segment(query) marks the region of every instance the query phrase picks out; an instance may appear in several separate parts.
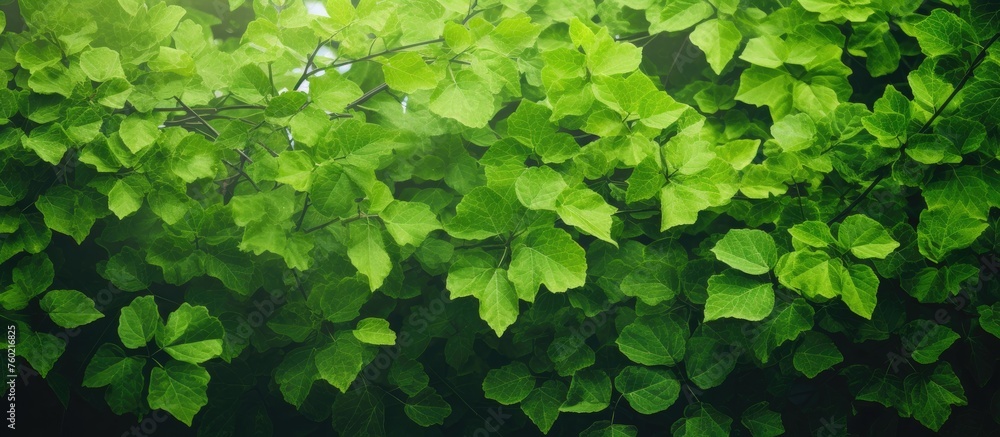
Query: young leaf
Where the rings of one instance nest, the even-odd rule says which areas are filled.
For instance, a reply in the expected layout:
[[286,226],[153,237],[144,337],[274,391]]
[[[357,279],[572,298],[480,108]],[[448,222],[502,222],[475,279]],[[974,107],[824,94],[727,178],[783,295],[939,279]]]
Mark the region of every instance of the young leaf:
[[320,376],[343,393],[346,393],[361,371],[364,364],[363,359],[363,344],[352,335],[345,333],[341,335],[336,335],[332,341],[317,351],[314,358],[315,366]]
[[419,246],[432,231],[442,228],[435,215],[427,204],[418,202],[408,202],[397,200],[389,204],[379,215],[385,224],[386,229],[396,242],[401,246],[406,245]]
[[169,361],[162,367],[153,368],[150,378],[149,392],[147,398],[150,407],[156,409],[163,409],[185,424],[191,427],[194,416],[208,403],[207,389],[210,378],[208,371],[197,365],[179,361]]
[[392,264],[385,247],[381,232],[377,225],[367,220],[360,220],[348,224],[349,239],[347,253],[352,264],[367,278],[370,290],[374,291],[382,286],[392,269]]
[[396,334],[389,328],[389,322],[383,319],[371,318],[366,318],[359,321],[356,327],[352,332],[355,338],[364,343],[376,345],[386,345],[390,346],[396,343]]
[[778,260],[775,243],[772,237],[764,231],[749,229],[735,229],[729,231],[715,246],[712,250],[718,259],[732,267],[749,274],[758,275],[769,272]]
[[714,72],[718,75],[722,73],[728,63],[732,58],[742,39],[742,35],[736,25],[729,21],[717,19],[713,19],[701,23],[691,32],[690,37],[691,42],[702,50],[706,55],[708,61]]
[[842,362],[844,358],[837,347],[826,335],[816,332],[806,332],[803,336],[795,350],[793,361],[794,367],[809,378],[813,378],[820,373],[833,366]]
[[[194,364],[198,364],[221,355],[224,329],[218,318],[210,315],[207,308],[203,306],[192,306],[185,302],[176,310],[170,314],[165,325],[158,325],[155,336],[157,344],[172,357],[178,360]],[[141,313],[136,315],[147,316],[146,312]]]
[[607,204],[603,197],[590,189],[570,189],[563,192],[559,197],[556,204],[556,212],[564,222],[600,239],[616,246],[618,245],[611,237],[612,216],[617,212],[616,208]]
[[517,288],[517,295],[523,299],[531,301],[543,283],[550,292],[561,292],[584,285],[587,266],[584,251],[565,230],[553,228],[531,230],[515,240],[509,270],[510,280]]
[[560,381],[554,380],[550,380],[533,390],[521,401],[520,406],[525,415],[536,425],[543,434],[548,434],[559,415],[561,405],[565,402],[568,391],[568,387]]
[[446,418],[450,415],[452,410],[450,405],[432,388],[426,388],[418,394],[407,399],[404,409],[406,415],[416,423],[421,426],[428,427],[435,425],[443,425]]
[[611,382],[607,374],[603,371],[595,369],[585,369],[574,374],[564,402],[559,408],[560,412],[588,413],[601,411],[609,406],[611,394]]
[[852,254],[861,259],[877,258],[883,259],[899,246],[899,242],[895,241],[885,228],[878,222],[864,215],[857,214],[845,218],[838,229],[838,241],[843,248],[850,250]]
[[904,390],[906,394],[906,403],[913,415],[920,423],[934,431],[938,431],[950,415],[952,406],[963,406],[967,404],[967,399],[961,383],[949,363],[939,363],[932,372],[919,372],[911,374],[904,379]]
[[485,397],[506,405],[512,405],[522,401],[530,394],[535,387],[535,379],[526,365],[520,362],[515,362],[505,366],[491,370],[487,373],[482,385]]
[[614,380],[615,387],[628,401],[632,408],[643,414],[653,414],[668,409],[676,400],[680,393],[680,384],[669,370],[636,366],[628,366],[623,369]]
[[708,279],[708,298],[705,304],[705,322],[726,317],[735,318],[752,321],[760,321],[767,317],[772,311],[774,304],[774,292],[771,284],[760,282],[728,272],[719,275],[714,275]]
[[685,352],[686,328],[679,325],[677,321],[672,318],[659,316],[644,316],[636,319],[631,323],[623,328],[617,339],[616,343],[623,354],[635,363],[642,364],[649,366],[660,365],[672,366],[680,362],[683,358]]
[[768,409],[770,403],[763,401],[749,407],[743,412],[740,423],[750,431],[753,437],[774,437],[785,434],[785,430],[779,413]]
[[40,306],[56,324],[65,328],[73,328],[87,324],[105,316],[95,308],[93,300],[77,290],[50,290],[40,301]]

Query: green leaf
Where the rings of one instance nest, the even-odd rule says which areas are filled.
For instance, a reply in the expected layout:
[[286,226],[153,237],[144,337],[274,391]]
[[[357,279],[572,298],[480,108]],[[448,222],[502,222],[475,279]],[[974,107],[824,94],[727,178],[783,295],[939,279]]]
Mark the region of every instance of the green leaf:
[[285,355],[280,364],[276,366],[274,377],[275,382],[279,385],[280,390],[285,401],[297,407],[301,407],[309,393],[314,382],[320,378],[315,362],[316,349],[310,346],[297,348]]
[[352,332],[355,337],[360,341],[367,344],[380,345],[394,345],[396,341],[396,334],[390,329],[388,321],[384,319],[372,318],[365,318],[358,322],[356,328]]
[[671,428],[672,436],[691,436],[718,437],[730,435],[732,419],[705,403],[696,403],[686,407],[684,413],[684,418],[678,420]]
[[859,264],[853,264],[841,271],[841,298],[851,311],[867,319],[871,319],[877,303],[877,292],[880,280],[870,266]]
[[816,332],[806,332],[803,336],[796,348],[793,359],[793,364],[796,369],[804,374],[810,379],[827,369],[842,362],[844,358],[834,343],[826,335]]
[[377,225],[368,220],[354,221],[348,225],[349,238],[347,254],[351,262],[367,279],[370,290],[374,291],[382,286],[392,269],[392,263],[386,251],[381,232]]
[[654,414],[665,410],[675,403],[680,393],[680,384],[670,370],[635,366],[628,366],[623,369],[614,380],[615,387],[628,401],[634,410],[642,414]]
[[347,435],[385,436],[385,407],[379,394],[370,389],[359,389],[350,391],[334,399],[332,417],[333,428]]
[[817,130],[811,117],[808,114],[802,113],[787,116],[776,122],[771,126],[771,132],[776,143],[786,152],[794,152],[808,149],[816,143],[815,138]]
[[442,228],[435,214],[427,204],[418,202],[408,202],[397,200],[389,204],[379,215],[385,224],[387,231],[400,246],[408,245],[419,246],[432,231]]
[[274,180],[280,183],[289,185],[297,191],[309,191],[309,184],[311,180],[311,174],[315,167],[313,162],[308,153],[300,150],[284,151],[277,157],[276,162],[278,168]]
[[[169,315],[165,325],[159,325],[155,335],[157,344],[174,359],[194,364],[198,364],[218,356],[222,353],[222,346],[224,334],[224,329],[218,318],[210,315],[207,308],[203,306],[192,306],[185,302],[176,310]],[[145,312],[137,315],[146,316]]]
[[364,345],[352,335],[345,333],[341,335],[335,335],[334,340],[315,353],[315,365],[321,377],[343,393],[347,393],[351,384],[361,371],[363,364],[362,354]]
[[510,280],[515,286],[519,297],[532,302],[540,285],[545,285],[550,292],[562,292],[585,285],[587,265],[584,251],[565,230],[553,228],[543,228],[532,230],[516,238],[512,246],[513,252],[509,269]]
[[862,118],[862,122],[867,130],[889,147],[900,147],[907,137],[907,127],[911,116],[910,101],[891,85],[886,87],[883,95],[874,105],[875,111],[870,115]]
[[452,79],[441,82],[431,95],[429,107],[431,111],[439,115],[456,120],[464,125],[474,128],[483,128],[492,119],[495,112],[493,97],[482,78],[468,70],[460,70]]
[[798,0],[799,4],[805,9],[811,12],[815,12],[820,14],[819,21],[832,21],[845,19],[856,22],[863,22],[867,20],[870,15],[874,13],[874,10],[868,6],[869,2],[844,2],[837,0]]
[[307,102],[308,98],[305,93],[296,91],[290,91],[281,94],[270,100],[265,110],[265,115],[269,117],[280,118],[292,116],[299,112]]
[[929,57],[951,54],[960,51],[964,44],[967,24],[956,15],[944,9],[934,9],[929,16],[908,26],[908,32],[916,38],[923,53]]
[[519,312],[518,303],[518,295],[505,270],[498,268],[496,260],[482,252],[471,252],[458,259],[449,270],[446,287],[451,293],[452,298],[468,296],[475,296],[480,302],[479,316],[491,326],[499,337],[512,324],[516,321]]
[[13,59],[22,67],[34,73],[46,67],[54,65],[60,62],[63,58],[62,52],[58,46],[44,39],[37,39],[23,44],[18,49]]
[[612,216],[617,212],[617,208],[610,206],[600,194],[588,189],[570,189],[564,191],[559,195],[556,206],[556,212],[564,222],[617,247],[617,243],[611,238]]
[[904,390],[906,394],[906,402],[912,412],[913,417],[926,427],[934,431],[938,431],[951,414],[951,406],[963,406],[968,403],[961,383],[949,364],[945,362],[937,364],[932,373],[924,372],[913,373],[907,376],[904,381]]
[[[144,359],[137,357],[128,357],[123,350],[113,343],[104,343],[96,351],[88,364],[84,374],[82,386],[95,388],[110,385],[128,385],[129,379],[136,378],[143,379],[142,370],[145,363]],[[139,393],[134,393],[135,400],[140,400]]]
[[194,416],[208,403],[207,389],[210,378],[208,371],[198,365],[177,361],[169,361],[164,366],[154,368],[150,376],[149,392],[147,398],[150,407],[156,409],[163,409],[185,424],[191,427]]
[[658,194],[665,183],[666,179],[656,159],[652,157],[647,157],[636,166],[628,180],[628,188],[626,192],[626,203],[632,203],[652,198]]
[[692,43],[704,52],[708,61],[714,72],[718,75],[722,73],[726,66],[732,58],[742,39],[742,34],[733,22],[716,19],[711,19],[700,24],[692,31],[689,37]]
[[650,315],[637,318],[622,329],[616,341],[620,351],[633,362],[649,366],[660,365],[674,366],[681,361],[685,353],[685,345],[687,334],[687,328],[681,325],[674,318],[657,315]]
[[526,208],[534,210],[548,210],[555,211],[557,207],[557,200],[568,186],[560,174],[548,166],[541,166],[527,168],[517,179],[515,183],[515,191],[518,199]]
[[18,347],[16,350],[18,355],[23,357],[39,375],[45,378],[54,365],[56,361],[63,353],[66,347],[65,341],[51,334],[35,332],[28,329],[26,325],[18,325]]
[[728,272],[711,276],[708,281],[708,298],[705,304],[705,322],[726,317],[754,321],[761,321],[770,314],[774,306],[775,295],[771,284],[761,282]]
[[829,227],[824,222],[816,221],[805,221],[791,227],[788,231],[792,238],[793,246],[799,249],[805,246],[817,248],[825,248],[835,243]]
[[905,407],[904,402],[903,381],[898,377],[886,371],[877,371],[863,365],[851,365],[840,373],[847,377],[850,390],[854,393],[857,400],[876,402],[888,407]]
[[118,52],[105,47],[97,47],[84,52],[80,56],[80,65],[84,72],[90,80],[97,82],[105,82],[114,78],[126,79],[120,60]]
[[712,251],[719,260],[738,270],[749,274],[758,275],[769,272],[775,265],[777,261],[777,255],[775,243],[772,237],[764,231],[749,229],[732,229],[715,245]]
[[98,203],[96,193],[89,191],[77,191],[65,185],[58,185],[50,189],[36,201],[35,206],[43,215],[45,223],[49,228],[72,237],[80,245],[89,234],[91,229],[98,219],[107,215],[107,211]]
[[444,226],[448,233],[459,238],[480,240],[513,231],[516,226],[517,207],[516,202],[502,196],[490,187],[476,187],[464,196],[457,206],[455,217]]
[[406,93],[411,93],[421,90],[433,89],[437,86],[439,79],[438,75],[430,68],[422,57],[417,52],[403,52],[394,55],[382,65],[382,69],[386,84],[391,88]]
[[614,424],[607,420],[603,420],[594,422],[587,428],[580,432],[579,437],[636,437],[638,433],[637,428],[632,425]]
[[48,256],[43,253],[19,259],[11,275],[12,283],[0,296],[0,303],[5,309],[15,311],[25,308],[32,299],[43,292],[52,284],[54,276],[54,267]]
[[800,334],[809,330],[813,327],[813,319],[815,312],[812,307],[803,299],[795,299],[790,304],[778,306],[770,318],[766,320],[760,328],[759,333],[754,339],[751,347],[759,360],[764,363],[768,363],[771,351],[787,341],[795,340]]
[[[597,35],[595,43],[585,47],[587,66],[593,76],[607,76],[628,73],[635,71],[642,59],[642,49],[628,42],[618,42],[609,36],[606,28],[602,28]],[[650,33],[654,33],[651,28]]]
[[117,179],[108,194],[108,208],[120,219],[121,219],[134,213],[142,207],[144,197],[151,190],[151,186],[145,177],[137,175],[131,175],[121,179]]
[[714,13],[712,6],[705,0],[679,0],[666,3],[653,2],[646,11],[645,15],[650,24],[649,33],[653,34],[661,32],[675,32],[687,29],[709,17]]
[[785,433],[780,414],[769,409],[769,402],[763,401],[746,408],[741,417],[741,424],[748,429],[753,437],[776,437]]
[[585,369],[574,374],[566,396],[566,399],[559,408],[559,412],[591,413],[601,411],[609,406],[611,394],[611,382],[607,374],[603,371],[595,369]]
[[452,410],[450,405],[432,388],[427,388],[416,395],[407,399],[404,408],[405,414],[420,426],[427,427],[435,425],[443,425],[446,418],[450,415]]
[[[322,76],[314,76],[309,79],[309,93],[312,103],[322,110],[336,113],[343,112],[347,106],[358,99],[364,94],[358,84],[346,78],[334,70],[330,69],[325,71]],[[325,132],[316,132],[317,135],[321,135]]]
[[312,178],[309,184],[311,205],[317,211],[327,216],[342,217],[355,212],[357,207],[356,199],[364,196],[361,190],[337,162],[326,162],[312,170]]
[[502,367],[490,370],[483,381],[482,385],[485,397],[496,401],[504,405],[512,405],[522,401],[535,389],[535,379],[526,365],[520,362],[514,362]]
[[94,302],[84,294],[75,290],[51,290],[39,301],[41,309],[47,312],[49,316],[56,324],[65,328],[74,328],[104,317],[104,315],[94,307]]
[[137,154],[156,142],[160,135],[160,131],[155,122],[148,118],[133,114],[127,117],[122,121],[119,132],[122,141],[125,145],[133,154]]
[[848,249],[857,257],[863,259],[875,258],[883,259],[900,246],[880,223],[864,215],[855,214],[845,218],[838,229],[838,241],[843,248]]
[[725,344],[713,337],[696,334],[690,337],[686,346],[686,355],[684,359],[684,367],[688,378],[701,389],[707,389],[718,386],[723,383],[728,375],[735,369],[737,356],[732,353],[731,345]]
[[72,142],[63,127],[57,124],[53,124],[33,129],[29,137],[22,137],[22,143],[24,147],[35,152],[42,160],[53,165],[58,165],[68,150],[69,146]]
[[672,177],[660,191],[661,211],[661,232],[676,226],[695,223],[698,217],[698,213],[713,206],[721,206],[729,203],[732,197],[738,191],[737,175],[730,165],[720,160],[714,160],[709,162],[707,169],[688,176],[680,175]]
[[956,208],[937,208],[921,211],[917,228],[917,240],[920,253],[932,261],[941,262],[950,252],[968,247],[977,239],[988,226],[982,221],[969,215],[967,211]]
[[525,100],[520,103],[515,111],[506,119],[507,125],[507,134],[533,150],[541,159],[542,163],[561,163],[577,155],[580,151],[580,147],[570,135],[564,132],[558,132],[556,127],[549,121],[553,112],[540,104]]
[[828,254],[806,251],[796,251],[785,254],[780,258],[775,266],[774,271],[779,281],[783,285],[801,293],[809,299],[830,299],[839,295],[842,289],[842,278],[844,267],[840,259],[831,259]]
[[915,320],[905,325],[900,335],[904,350],[909,351],[914,361],[923,364],[932,364],[938,361],[938,357],[950,347],[960,336],[950,328],[928,320]]
[[976,308],[980,316],[978,321],[981,328],[996,337],[1000,338],[1000,303],[995,303],[991,306],[981,305]]
[[533,390],[521,401],[520,406],[525,415],[536,425],[543,434],[548,434],[559,415],[561,405],[565,402],[568,391],[568,387],[560,381],[554,380],[550,380]]

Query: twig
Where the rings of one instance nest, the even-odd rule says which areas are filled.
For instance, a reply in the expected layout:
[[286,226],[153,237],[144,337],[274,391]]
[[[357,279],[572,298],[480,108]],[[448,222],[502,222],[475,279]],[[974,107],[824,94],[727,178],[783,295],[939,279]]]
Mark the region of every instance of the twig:
[[[923,133],[944,111],[957,94],[961,91],[971,77],[978,66],[984,61],[990,46],[1000,38],[1000,33],[997,33],[985,44],[959,83],[940,107],[936,109],[930,118],[924,124],[917,133]],[[889,174],[888,170],[895,162],[886,164],[877,169],[879,173],[863,192],[843,210],[827,222],[827,224],[833,224],[847,217],[854,208],[863,201],[879,182],[880,182]],[[909,138],[900,148],[900,158],[909,144],[909,143]]]
[[239,175],[243,177],[250,182],[250,184],[254,187],[256,191],[260,192],[261,190],[257,185],[245,171],[227,160],[223,159],[223,163],[227,165],[239,173]]

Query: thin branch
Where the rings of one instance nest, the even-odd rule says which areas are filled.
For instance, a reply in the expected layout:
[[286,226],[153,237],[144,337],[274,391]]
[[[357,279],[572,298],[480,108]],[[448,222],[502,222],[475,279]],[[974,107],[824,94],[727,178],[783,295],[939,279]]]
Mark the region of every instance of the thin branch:
[[213,127],[203,118],[196,112],[184,103],[180,98],[175,96],[175,99],[182,108],[193,116],[204,126],[212,133],[215,138],[219,137],[219,132]]
[[[984,61],[987,54],[987,50],[1000,38],[1000,33],[997,33],[985,44],[975,59],[970,65],[966,73],[953,91],[939,108],[937,108],[930,118],[924,124],[917,133],[923,133],[944,111],[957,94],[961,91],[971,77],[978,66]],[[877,184],[883,180],[888,174],[893,162],[882,166],[877,170],[879,173],[863,192],[849,205],[834,217],[827,222],[827,224],[833,224],[847,217],[854,208],[867,197]],[[902,156],[909,143],[909,138],[900,148],[900,158]]]
[[299,231],[303,224],[306,213],[310,205],[308,192],[306,195],[301,213],[298,219],[294,230]]
[[386,50],[356,59],[333,64],[315,69],[309,72],[306,77],[311,76],[321,71],[353,64],[354,63],[370,60],[388,54],[426,45],[443,42],[444,38],[439,38],[437,39],[429,40],[410,44]]
[[260,192],[261,190],[248,174],[240,167],[235,165],[227,160],[223,159],[223,163],[230,167],[239,173],[239,175],[245,178],[254,187],[256,191]]
[[317,45],[313,52],[307,57],[307,61],[299,78],[294,85],[293,90],[298,90],[299,88],[311,74],[310,69],[314,64],[315,57],[317,56],[319,51],[330,41],[328,40],[320,40]]
[[386,83],[383,83],[370,90],[354,101],[345,107],[345,110],[350,110],[355,108],[372,98],[380,92],[388,88]]

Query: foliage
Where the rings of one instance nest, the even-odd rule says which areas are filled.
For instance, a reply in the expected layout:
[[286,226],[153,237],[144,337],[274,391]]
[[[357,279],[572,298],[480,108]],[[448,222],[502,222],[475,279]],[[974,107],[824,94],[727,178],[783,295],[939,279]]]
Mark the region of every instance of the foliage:
[[7,82],[0,99],[0,316],[17,326],[21,375],[45,378],[62,400],[76,392],[102,411],[141,419],[161,409],[199,435],[329,434],[352,435],[475,435],[491,432],[630,437],[669,429],[675,435],[867,434],[891,426],[965,435],[1000,423],[995,373],[1000,327],[1000,290],[995,281],[1000,243],[1000,54],[1000,9],[991,0],[758,1],[740,0],[325,0],[21,0],[0,14],[0,68]]

